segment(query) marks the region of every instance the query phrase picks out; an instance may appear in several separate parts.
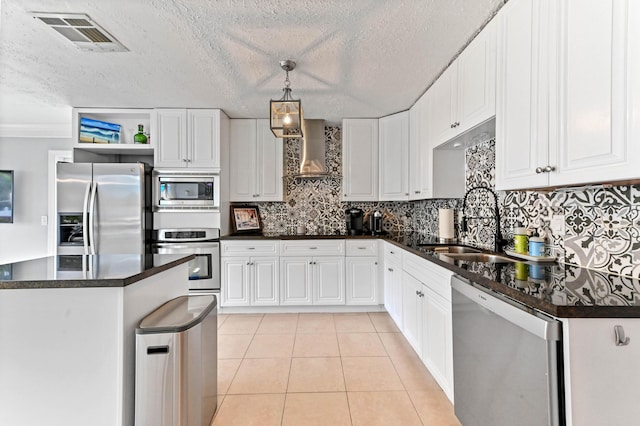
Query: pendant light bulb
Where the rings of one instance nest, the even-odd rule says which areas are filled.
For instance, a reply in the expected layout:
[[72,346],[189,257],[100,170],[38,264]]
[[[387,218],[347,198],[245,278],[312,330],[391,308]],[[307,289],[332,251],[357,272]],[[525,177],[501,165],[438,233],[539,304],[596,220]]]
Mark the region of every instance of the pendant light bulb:
[[286,114],[283,118],[283,124],[287,126],[291,125],[292,123],[292,119],[290,114]]

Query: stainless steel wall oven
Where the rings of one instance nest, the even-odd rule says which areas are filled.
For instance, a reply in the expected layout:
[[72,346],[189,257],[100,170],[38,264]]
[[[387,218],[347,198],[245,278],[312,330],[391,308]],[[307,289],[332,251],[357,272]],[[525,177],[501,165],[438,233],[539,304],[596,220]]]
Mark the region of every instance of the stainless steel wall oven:
[[197,257],[189,263],[189,294],[216,293],[220,291],[220,249],[219,244],[220,230],[215,228],[186,229],[161,229],[156,231],[156,239],[153,245],[154,253],[163,254],[193,254]]

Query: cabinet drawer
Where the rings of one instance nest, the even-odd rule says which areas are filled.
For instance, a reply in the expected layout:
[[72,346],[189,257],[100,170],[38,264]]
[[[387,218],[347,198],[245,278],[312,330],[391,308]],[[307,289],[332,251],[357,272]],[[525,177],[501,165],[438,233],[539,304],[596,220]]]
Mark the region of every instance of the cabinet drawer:
[[346,240],[346,256],[377,256],[377,240],[367,239],[356,239],[354,240]]
[[391,260],[399,264],[403,263],[402,262],[402,253],[404,250],[399,247],[385,241],[384,246],[384,253],[385,261]]
[[324,256],[344,256],[345,252],[345,240],[282,240],[280,243],[281,256]]
[[450,283],[453,272],[450,271],[416,255],[409,253],[403,257],[403,270],[416,278],[429,288],[434,292],[449,301],[451,300],[451,288]]
[[241,241],[221,241],[221,256],[236,256],[240,255],[261,256],[271,256],[279,254],[279,241],[253,240],[245,240]]

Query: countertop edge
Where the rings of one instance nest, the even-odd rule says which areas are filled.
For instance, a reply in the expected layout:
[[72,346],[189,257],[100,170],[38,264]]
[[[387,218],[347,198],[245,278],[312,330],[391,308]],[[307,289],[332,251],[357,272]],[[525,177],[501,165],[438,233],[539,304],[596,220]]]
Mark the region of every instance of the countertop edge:
[[0,280],[0,290],[40,289],[84,288],[120,288],[128,286],[162,272],[189,261],[195,259],[195,255],[191,254],[158,266],[154,266],[139,273],[129,276],[121,278],[88,279],[46,280],[40,280],[8,281]]

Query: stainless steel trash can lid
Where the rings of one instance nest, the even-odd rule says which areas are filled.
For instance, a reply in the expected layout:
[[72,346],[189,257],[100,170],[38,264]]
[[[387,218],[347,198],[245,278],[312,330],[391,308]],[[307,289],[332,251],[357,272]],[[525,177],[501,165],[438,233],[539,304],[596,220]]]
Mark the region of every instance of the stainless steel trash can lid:
[[167,302],[145,317],[140,323],[136,330],[136,334],[167,333],[175,333],[187,330],[203,321],[206,316],[216,307],[217,301],[215,295],[192,295],[190,296],[181,296]]

